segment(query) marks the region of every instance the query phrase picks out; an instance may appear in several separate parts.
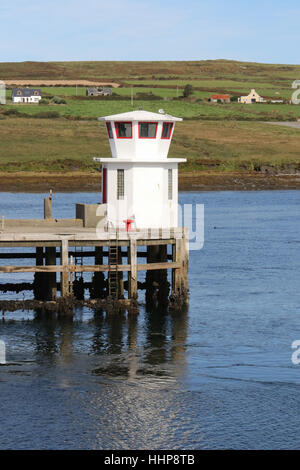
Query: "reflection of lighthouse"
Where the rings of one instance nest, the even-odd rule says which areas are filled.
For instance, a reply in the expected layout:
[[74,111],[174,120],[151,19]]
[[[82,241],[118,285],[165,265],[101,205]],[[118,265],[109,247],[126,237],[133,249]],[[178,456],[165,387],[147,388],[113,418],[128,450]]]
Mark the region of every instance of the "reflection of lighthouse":
[[139,110],[135,111],[98,118],[106,122],[108,136],[112,153],[112,158],[100,158],[94,159],[102,164],[102,203],[107,205],[107,220],[116,227],[124,227],[124,220],[134,220],[137,228],[162,228],[177,227],[178,183],[178,163],[187,161],[183,159],[167,158],[170,145],[174,130],[175,122],[183,119],[164,114]]

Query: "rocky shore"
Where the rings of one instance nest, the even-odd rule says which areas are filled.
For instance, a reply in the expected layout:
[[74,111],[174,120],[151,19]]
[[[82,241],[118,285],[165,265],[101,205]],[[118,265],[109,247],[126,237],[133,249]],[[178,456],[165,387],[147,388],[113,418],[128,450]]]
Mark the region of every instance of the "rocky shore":
[[[300,189],[300,173],[294,169],[287,170],[283,172],[277,172],[271,168],[263,167],[259,171],[247,172],[222,172],[206,171],[184,172],[179,174],[179,189],[187,191],[212,191],[235,190],[263,190]],[[24,172],[8,173],[0,172],[0,192],[48,192],[50,188],[57,192],[77,192],[81,191],[92,192],[100,191],[101,187],[101,173],[75,172],[60,173],[32,172]]]

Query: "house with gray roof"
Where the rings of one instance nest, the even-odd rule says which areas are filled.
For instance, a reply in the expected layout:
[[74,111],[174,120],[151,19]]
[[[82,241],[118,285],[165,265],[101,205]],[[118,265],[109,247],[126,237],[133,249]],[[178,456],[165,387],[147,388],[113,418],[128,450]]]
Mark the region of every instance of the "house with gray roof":
[[101,88],[95,87],[88,87],[86,90],[86,96],[110,96],[112,93],[111,88],[99,87]]
[[38,104],[41,98],[42,98],[42,94],[40,89],[20,88],[14,88],[12,91],[12,102],[15,103],[34,103]]

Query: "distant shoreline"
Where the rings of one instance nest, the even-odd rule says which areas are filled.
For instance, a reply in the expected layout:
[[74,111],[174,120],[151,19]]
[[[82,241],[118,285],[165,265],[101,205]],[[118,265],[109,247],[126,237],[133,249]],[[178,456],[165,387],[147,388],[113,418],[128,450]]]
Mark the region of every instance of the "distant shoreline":
[[[187,172],[179,173],[179,190],[190,191],[223,191],[228,190],[232,191],[237,190],[300,190],[300,174],[264,174],[253,172],[200,172]],[[76,172],[57,173],[37,172],[22,172],[8,173],[0,172],[0,192],[47,192],[51,189],[56,192],[96,192],[101,190],[101,177],[100,173]]]

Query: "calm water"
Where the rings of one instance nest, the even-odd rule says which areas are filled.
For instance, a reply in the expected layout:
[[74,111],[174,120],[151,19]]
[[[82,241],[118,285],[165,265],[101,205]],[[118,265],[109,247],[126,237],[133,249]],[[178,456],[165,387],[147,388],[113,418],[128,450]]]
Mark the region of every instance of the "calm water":
[[[31,448],[132,449],[299,448],[300,367],[291,363],[291,342],[300,338],[299,282],[300,278],[299,191],[261,192],[233,192],[181,193],[181,202],[205,203],[205,245],[201,251],[192,251],[190,261],[190,304],[188,312],[179,314],[147,313],[142,305],[138,317],[94,315],[87,310],[77,311],[73,322],[36,316],[33,312],[7,313],[0,326],[0,338],[6,341],[8,365],[0,366],[0,448]],[[42,194],[2,194],[0,198],[0,212],[7,217],[42,217]],[[93,194],[56,194],[54,201],[57,216],[73,216],[74,201],[95,202],[98,197]],[[1,275],[0,282],[9,282],[15,278]],[[32,279],[27,274],[17,278],[24,281]]]

